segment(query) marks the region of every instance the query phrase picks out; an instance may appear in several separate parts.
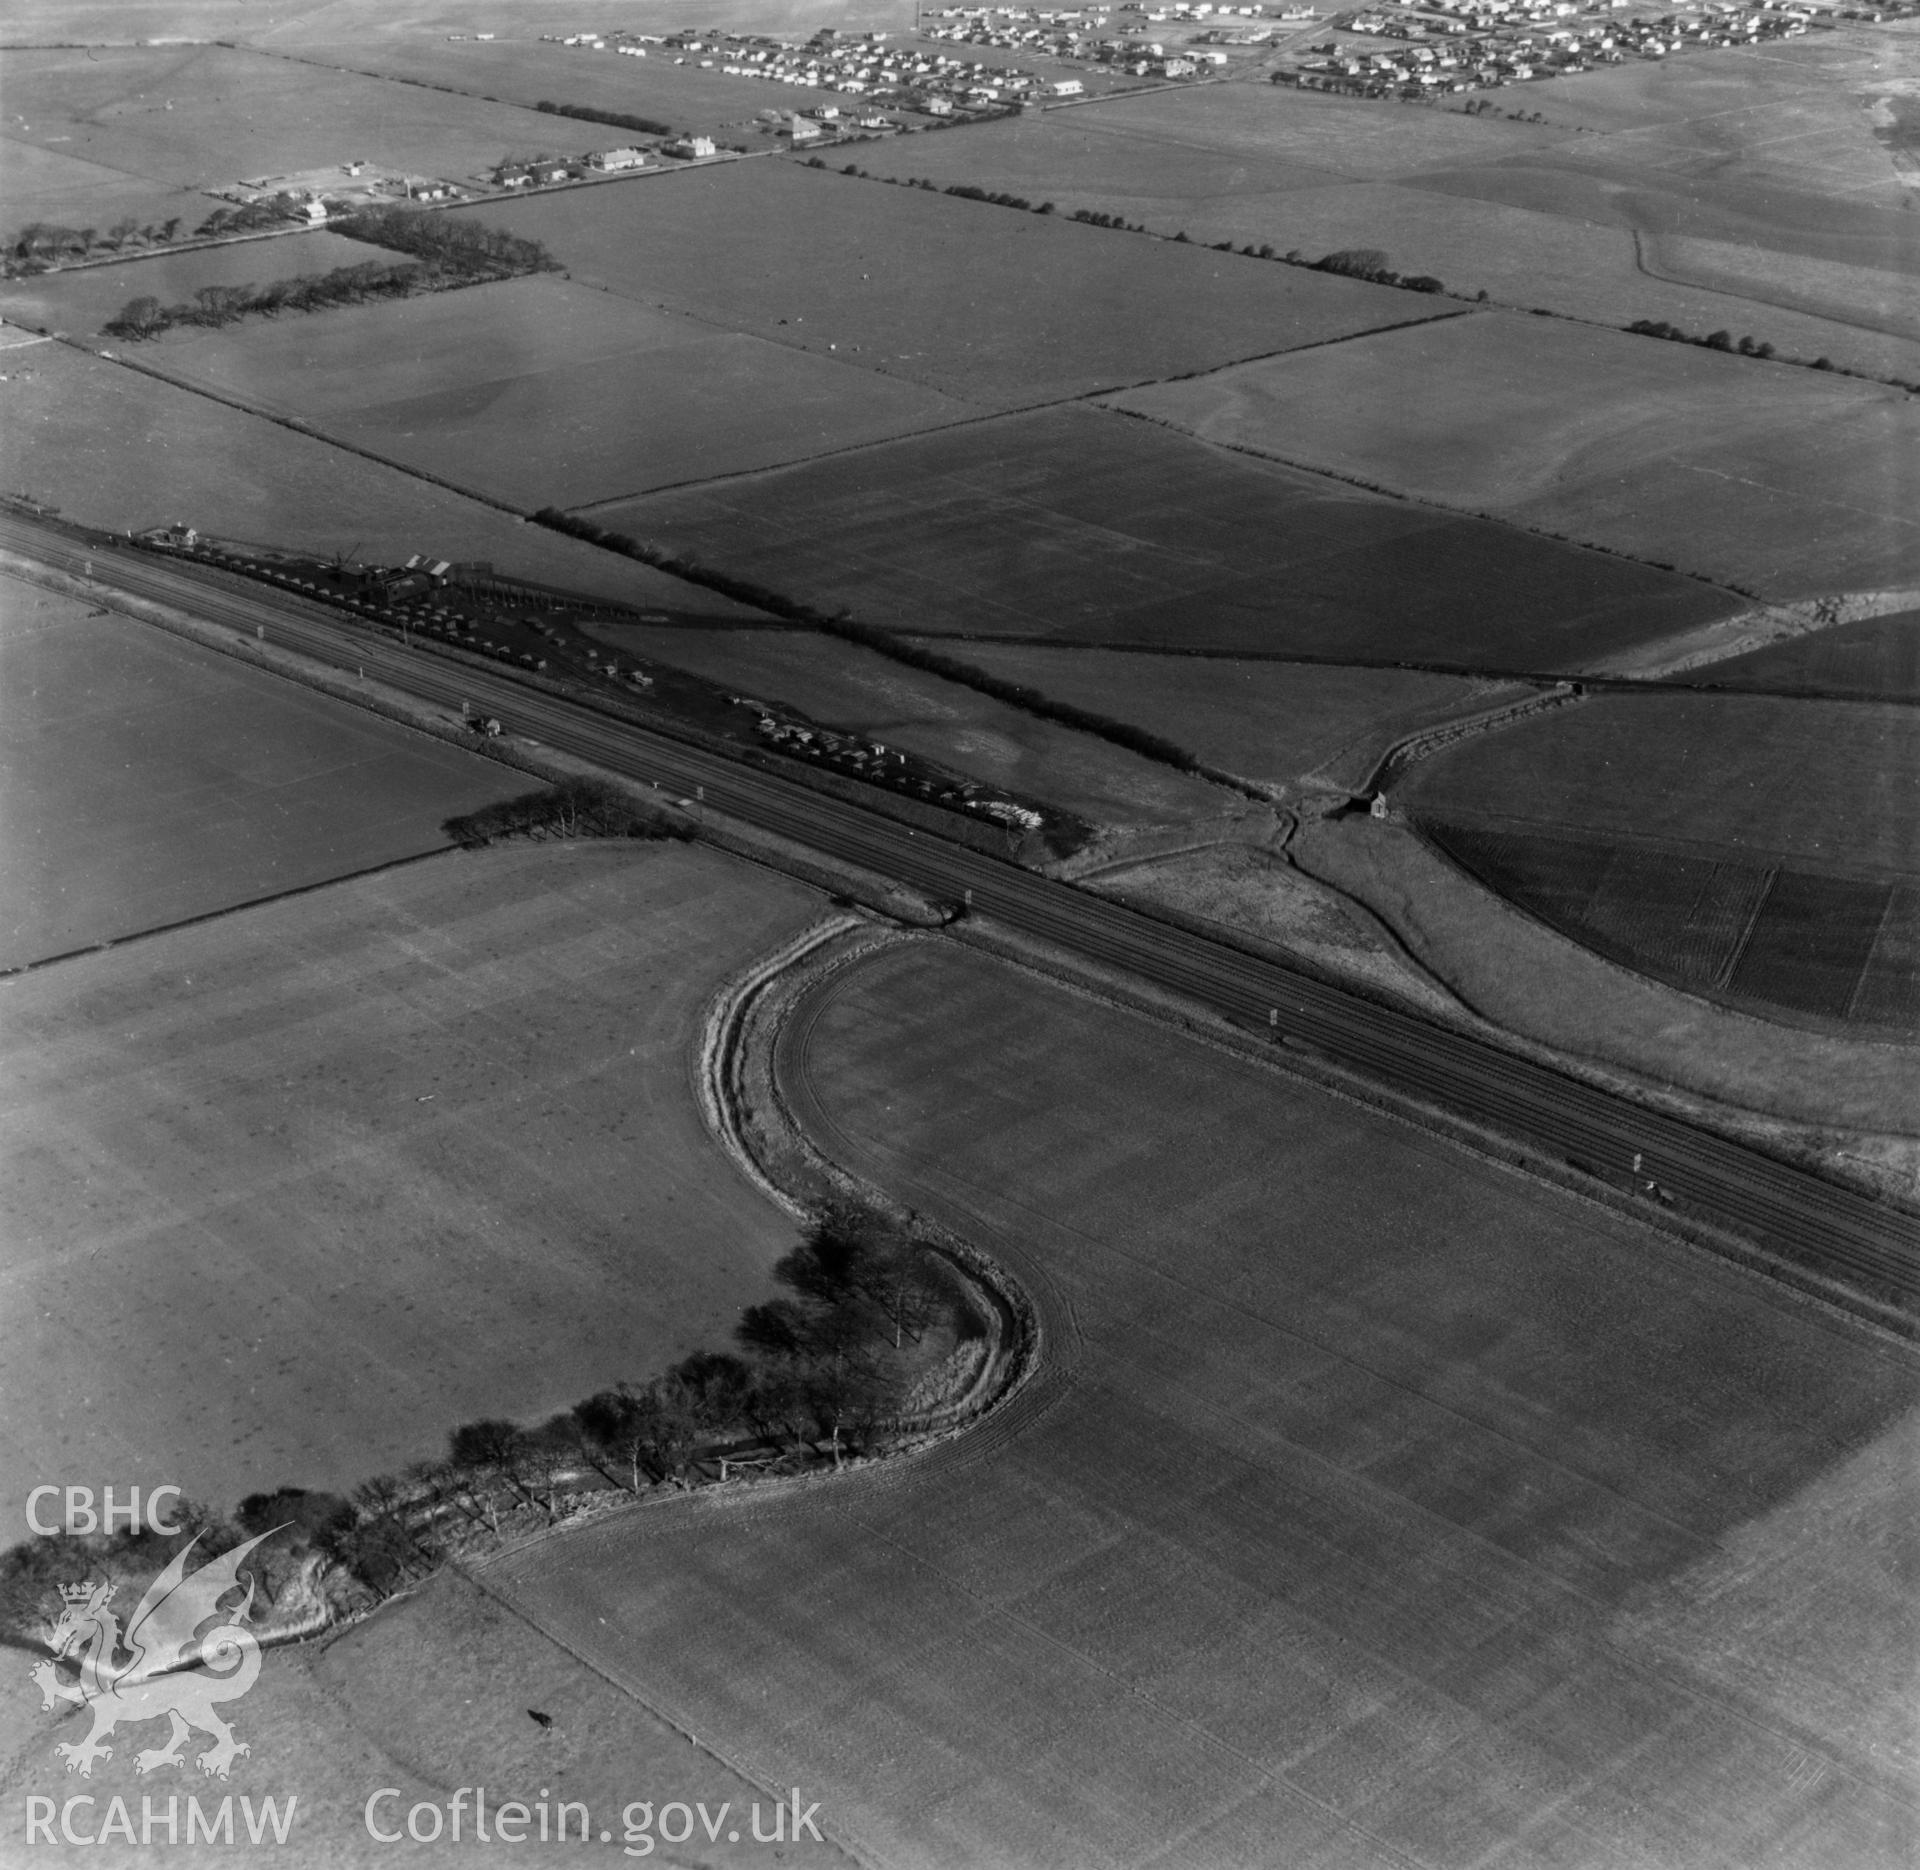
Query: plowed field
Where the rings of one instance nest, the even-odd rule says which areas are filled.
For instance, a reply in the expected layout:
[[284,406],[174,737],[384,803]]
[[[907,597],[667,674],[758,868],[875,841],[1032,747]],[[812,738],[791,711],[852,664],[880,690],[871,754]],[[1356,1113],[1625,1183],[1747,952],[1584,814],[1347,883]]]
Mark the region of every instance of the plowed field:
[[1894,1870],[1913,1848],[1912,1589],[1876,1556],[1903,1521],[1898,1471],[1920,1389],[1916,1361],[1713,1263],[1406,1130],[965,954],[918,947],[844,976],[790,1036],[786,1086],[833,1154],[994,1246],[1031,1286],[1047,1333],[1045,1371],[984,1428],[926,1457],[797,1494],[688,1502],[502,1560],[488,1574],[528,1614],[767,1784],[805,1784],[835,1834],[873,1862],[968,1866],[1603,1864],[1744,1866],[1773,1857]]
[[1691,581],[1489,523],[1374,497],[1097,410],[1072,408],[981,423],[714,487],[676,491],[595,511],[602,522],[815,603],[904,631],[1106,645],[1502,669],[1574,669],[1731,612],[1738,601]]
[[0,967],[12,968],[447,846],[443,819],[527,789],[523,775],[120,615],[89,615],[86,602],[0,577],[0,843],[4,843],[5,909],[0,915]]
[[1603,954],[1675,983],[1770,1010],[1911,1031],[1919,1028],[1920,840],[1911,806],[1920,742],[1909,708],[1748,697],[1672,695],[1603,698],[1477,739],[1415,767],[1394,793],[1447,852],[1496,891]]
[[1920,700],[1920,611],[1910,610],[1811,633],[1720,663],[1689,678],[1735,689],[1774,690],[1890,700]]
[[18,1527],[26,1489],[53,1472],[104,1472],[146,1485],[169,1480],[218,1505],[286,1483],[346,1490],[371,1474],[441,1452],[450,1427],[480,1415],[536,1420],[582,1395],[724,1341],[742,1306],[764,1296],[771,1262],[792,1243],[792,1227],[737,1175],[707,1135],[687,1082],[687,1057],[705,1000],[721,977],[806,924],[819,899],[784,880],[687,847],[591,845],[455,855],[266,906],[29,975],[8,986],[0,1110],[7,1314],[0,1328],[0,1502]]

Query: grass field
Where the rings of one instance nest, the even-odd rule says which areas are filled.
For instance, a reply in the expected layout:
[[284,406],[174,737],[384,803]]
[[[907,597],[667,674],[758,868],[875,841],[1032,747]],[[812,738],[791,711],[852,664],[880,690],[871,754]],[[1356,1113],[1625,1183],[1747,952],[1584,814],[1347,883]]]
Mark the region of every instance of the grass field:
[[[246,0],[19,0],[9,11],[8,44],[128,44],[136,40],[244,38],[267,45],[335,41],[349,35],[368,45],[421,35],[421,15],[395,9],[383,0],[284,0],[265,18]],[[679,0],[670,8],[639,0],[578,0],[567,16],[577,29],[667,31],[661,21],[794,34],[804,40],[819,24],[895,27],[912,22],[912,9],[894,0]],[[526,33],[529,26],[521,0],[469,0],[446,30]]]
[[1122,173],[1152,172],[1171,156],[1198,148],[1232,159],[1251,180],[1265,174],[1269,165],[1298,164],[1347,179],[1373,179],[1513,157],[1566,140],[1561,129],[1431,110],[1384,109],[1376,102],[1256,84],[1167,89],[1069,111],[1064,133],[1108,138],[1106,163]]
[[0,388],[0,482],[56,504],[74,519],[112,529],[136,529],[177,520],[231,538],[395,564],[414,554],[494,561],[501,573],[708,620],[748,620],[760,613],[642,565],[519,521],[489,507],[140,373],[52,344],[27,349]]
[[1769,1860],[1895,1867],[1909,1858],[1919,1757],[1909,1713],[1914,1592],[1892,1565],[1920,1385],[1915,1359],[1699,1256],[1398,1127],[1091,1003],[1055,996],[979,957],[921,947],[846,976],[789,1048],[786,1087],[834,1155],[994,1246],[1033,1287],[1049,1327],[1049,1371],[988,1431],[914,1463],[804,1494],[643,1514],[489,1568],[517,1606],[768,1783],[805,1783],[835,1832],[869,1860],[930,1866],[1678,1864],[1723,1870]]
[[458,179],[514,155],[531,155],[556,147],[556,120],[515,106],[456,96],[216,45],[11,52],[4,61],[9,136],[158,185],[198,188],[365,159],[378,167]]
[[0,284],[0,316],[72,335],[93,337],[134,297],[153,296],[166,306],[189,301],[205,286],[259,283],[367,263],[390,266],[399,262],[395,253],[328,232],[317,231],[201,248],[113,264],[64,270]]
[[[749,147],[774,147],[775,140],[755,118],[764,109],[800,110],[843,101],[836,92],[733,77],[689,63],[675,66],[672,54],[653,46],[647,59],[636,59],[539,42],[530,35],[527,15],[516,16],[507,36],[488,43],[414,34],[403,37],[302,38],[295,49],[302,59],[455,90],[527,107],[548,101],[648,118],[685,133],[700,133]],[[585,122],[555,124],[551,140],[583,150],[619,138],[618,130]],[[675,11],[670,25],[639,25],[631,8],[608,24],[626,31],[673,31],[697,23],[687,10]],[[570,14],[566,32],[582,30]]]
[[607,523],[816,603],[906,632],[1371,661],[1444,663],[1460,667],[1562,669],[1668,636],[1735,608],[1704,586],[1492,525],[1373,496],[1210,447],[1153,424],[1076,408],[1031,414],[908,440],[717,487],[653,496],[596,514]]
[[[1764,251],[1753,247],[1676,235],[1642,238],[1640,245],[1646,270],[1657,277],[1809,315],[1830,323],[1849,321],[1912,344],[1920,335],[1920,316],[1914,312],[1912,276],[1888,270]],[[1780,346],[1804,353],[1804,341]]]
[[1782,597],[1910,584],[1920,575],[1920,525],[1906,496],[1905,462],[1920,439],[1913,400],[1898,391],[1683,345],[1502,313],[1483,313],[1121,395],[1116,406],[1184,427],[1204,438],[1379,482],[1424,498],[1486,512]]
[[[0,170],[6,175],[5,225],[0,231],[11,235],[38,219],[73,228],[91,227],[103,232],[129,215],[144,225],[161,224],[176,216],[191,226],[198,225],[217,204],[196,192],[170,189],[139,177],[65,154],[60,148],[42,148],[0,129]],[[6,82],[8,59],[0,54],[0,83]]]
[[1784,189],[1771,179],[1753,182],[1676,175],[1610,156],[1606,143],[1563,149],[1468,168],[1430,169],[1405,179],[1408,185],[1440,195],[1500,203],[1654,236],[1677,236],[1755,246],[1771,252],[1912,275],[1920,269],[1920,231],[1896,209],[1827,196],[1812,188]]
[[1597,146],[1620,160],[1687,173],[1739,179],[1899,206],[1899,183],[1866,104],[1907,89],[1920,67],[1908,35],[1837,21],[1833,27],[1795,42],[1653,62],[1637,61],[1551,88],[1549,115],[1572,118],[1607,138]]
[[1216,814],[1232,801],[1219,788],[1080,732],[1044,720],[854,644],[806,631],[689,629],[642,625],[606,625],[593,628],[600,639],[764,699],[785,701],[819,721],[915,753],[1025,797],[1046,801],[1098,827],[1168,824]]
[[645,303],[675,306],[712,321],[1000,408],[1187,372],[1432,314],[1431,298],[1173,244],[1118,240],[1098,229],[785,163],[756,162],[705,167],[655,181],[586,189],[462,212],[544,242],[574,275]]
[[1548,134],[1535,127],[1434,112],[1384,112],[1374,103],[1249,84],[1158,91],[1126,99],[975,126],[958,136],[911,137],[855,152],[859,166],[884,177],[964,184],[1113,213],[1167,235],[1184,228],[1195,240],[1211,222],[1248,227],[1243,239],[1266,240],[1265,217],[1284,218],[1293,194],[1399,175],[1431,163],[1488,160],[1538,146]]
[[1920,843],[1910,802],[1920,771],[1920,727],[1905,707],[1697,695],[1613,697],[1479,739],[1416,768],[1394,793],[1451,856],[1501,894],[1602,953],[1681,985],[1765,1007],[1920,1030]]
[[[1920,381],[1920,344],[1900,275],[1715,240],[1635,233],[1630,216],[1557,213],[1500,200],[1501,158],[1549,134],[1539,127],[1239,85],[1163,94],[1097,110],[1084,108],[980,126],[959,137],[908,138],[861,153],[860,163],[875,174],[981,187],[1107,214],[1167,236],[1184,230],[1195,242],[1266,246],[1311,257],[1359,246],[1383,249],[1398,272],[1439,276],[1455,291],[1620,325],[1655,317],[1704,334],[1736,320],[1783,352]],[[1472,156],[1477,146],[1491,164],[1490,200],[1456,192],[1443,208],[1417,183],[1424,159]],[[1292,129],[1300,109],[1313,129],[1336,126],[1341,133],[1321,143],[1283,134],[1270,144],[1249,128]]]
[[[766,33],[804,41],[823,25],[841,29],[906,29],[916,17],[907,0],[580,0],[567,12],[571,30],[667,32],[687,27]],[[380,0],[299,0],[264,24],[255,20],[255,32],[263,43],[292,45],[338,41],[347,34],[371,46],[393,41],[419,40],[418,14],[397,14]],[[531,29],[522,0],[466,0],[450,30],[495,31],[502,41],[529,38]],[[205,0],[163,0],[171,4],[202,4]]]
[[230,331],[181,330],[137,351],[141,362],[254,407],[300,418],[328,435],[522,508],[581,505],[663,486],[762,468],[970,418],[971,406],[927,389],[544,275],[409,299],[244,324]]
[[791,1227],[729,1165],[705,1131],[687,1081],[688,1051],[705,998],[724,975],[806,923],[819,899],[785,880],[691,848],[543,847],[442,859],[246,912],[26,977],[8,989],[5,1080],[8,1318],[0,1334],[7,1433],[0,1496],[17,1525],[23,1491],[50,1468],[173,1481],[216,1503],[287,1482],[335,1489],[442,1448],[449,1427],[482,1414],[531,1418],[723,1339],[791,1239]]
[[1911,610],[1852,623],[1790,639],[1713,666],[1707,680],[1731,689],[1797,689],[1846,697],[1920,701],[1920,612]]
[[1904,707],[1651,691],[1644,694],[1602,696],[1468,741],[1412,768],[1393,795],[1410,809],[1448,818],[1498,819],[1504,826],[1653,841],[1705,857],[1797,862],[1851,874],[1920,878],[1920,828],[1910,805],[1920,776],[1920,722]]
[[1725,241],[1655,240],[1631,230],[1490,201],[1456,197],[1437,209],[1432,194],[1403,181],[1301,188],[1273,197],[1228,198],[1199,205],[1183,221],[1194,240],[1263,244],[1313,257],[1352,246],[1378,247],[1402,273],[1436,275],[1457,293],[1488,292],[1495,301],[1622,327],[1641,319],[1660,319],[1700,336],[1722,327],[1772,343],[1780,353],[1906,380],[1920,380],[1920,353],[1902,276],[1735,246]]
[[0,839],[6,847],[6,913],[0,921],[0,967],[13,967],[444,846],[443,819],[526,788],[523,776],[121,616],[88,616],[85,602],[0,578]]
[[966,644],[963,659],[1003,679],[1033,686],[1052,698],[1162,734],[1215,768],[1272,786],[1294,782],[1319,769],[1358,774],[1357,785],[1392,740],[1452,714],[1491,704],[1498,697],[1492,685],[1463,678],[1384,668],[1358,668],[985,642]]

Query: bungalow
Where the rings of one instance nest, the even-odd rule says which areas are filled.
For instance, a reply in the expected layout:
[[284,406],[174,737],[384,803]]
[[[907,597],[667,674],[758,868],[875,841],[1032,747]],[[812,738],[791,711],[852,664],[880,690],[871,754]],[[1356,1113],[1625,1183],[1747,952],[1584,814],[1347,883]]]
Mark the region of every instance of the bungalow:
[[589,167],[601,172],[628,170],[644,166],[647,159],[645,152],[631,146],[622,146],[592,153],[586,159]]

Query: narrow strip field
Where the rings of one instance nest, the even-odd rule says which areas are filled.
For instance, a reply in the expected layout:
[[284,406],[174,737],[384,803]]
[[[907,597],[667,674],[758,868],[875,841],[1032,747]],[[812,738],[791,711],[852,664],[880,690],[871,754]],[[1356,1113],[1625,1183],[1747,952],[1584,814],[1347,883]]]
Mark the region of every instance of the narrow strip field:
[[1019,795],[1044,800],[1096,826],[1156,825],[1213,815],[1232,802],[1231,795],[1203,780],[1132,752],[838,638],[806,630],[722,630],[615,624],[595,627],[604,640],[769,700],[784,701],[820,721],[961,770]]
[[70,268],[39,276],[13,280],[0,287],[0,315],[74,336],[94,337],[132,299],[150,295],[166,306],[189,301],[206,286],[251,285],[362,264],[393,265],[399,257],[388,250],[323,230],[202,247],[107,265]]
[[1915,1846],[1920,1769],[1908,1707],[1916,1626],[1912,1585],[1890,1565],[1920,1402],[1920,1361],[1763,1284],[1403,1128],[960,951],[919,945],[840,977],[789,1031],[781,1073],[801,1118],[833,1156],[1001,1253],[1033,1294],[1045,1328],[1043,1372],[982,1431],[915,1460],[796,1494],[687,1501],[499,1560],[486,1575],[529,1616],[766,1784],[806,1784],[833,1833],[871,1862],[952,1866],[1656,1864],[1731,1870],[1768,1859],[1896,1870]]
[[1332,783],[1362,784],[1393,740],[1416,729],[1490,704],[1511,691],[1492,683],[1416,671],[976,641],[956,653],[997,678],[1030,686],[1057,700],[1148,729],[1173,741],[1210,765],[1265,785],[1283,785],[1324,770]]

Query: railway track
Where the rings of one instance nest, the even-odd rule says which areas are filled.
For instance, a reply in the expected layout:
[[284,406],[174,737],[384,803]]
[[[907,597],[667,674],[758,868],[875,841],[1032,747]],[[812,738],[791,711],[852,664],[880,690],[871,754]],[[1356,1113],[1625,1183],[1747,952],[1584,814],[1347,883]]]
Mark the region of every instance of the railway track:
[[1646,1199],[1653,1217],[1666,1205],[1884,1299],[1920,1297],[1920,1219],[1740,1144],[1474,1038],[1180,928],[651,729],[529,689],[515,680],[378,638],[315,603],[127,547],[83,545],[18,515],[0,513],[0,545],[43,563],[253,634],[264,628],[275,642],[453,709],[465,701],[534,740],[683,796],[701,796],[715,810],[948,901],[963,901],[1015,929],[1325,1056],[1394,1089]]

